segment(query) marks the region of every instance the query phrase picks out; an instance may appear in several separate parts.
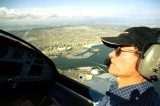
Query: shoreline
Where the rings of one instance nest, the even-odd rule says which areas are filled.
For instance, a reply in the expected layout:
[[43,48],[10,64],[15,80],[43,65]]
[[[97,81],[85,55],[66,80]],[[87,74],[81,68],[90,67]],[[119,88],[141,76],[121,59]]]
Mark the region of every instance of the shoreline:
[[90,55],[83,57],[71,57],[65,56],[66,58],[71,59],[84,59],[89,57],[93,55],[95,53],[91,53]]
[[93,44],[83,45],[83,47],[91,48],[93,46],[103,44],[101,43],[97,44]]
[[[81,47],[82,50],[84,48],[85,50],[85,48],[88,49],[92,47],[92,46],[101,45],[103,43],[97,43],[99,44],[94,44],[82,45],[82,49]],[[47,52],[44,52],[43,50],[43,54],[44,54],[51,58],[51,59],[58,58],[58,56],[53,57],[55,56],[48,56],[50,55],[54,53],[55,52],[52,53],[51,51]],[[68,55],[65,56],[63,56],[68,58],[71,59],[81,59],[91,57],[89,56],[81,58],[74,58],[68,57]],[[73,54],[75,53],[71,53],[70,55]],[[92,53],[91,55],[93,55]]]
[[[74,55],[75,53],[72,54],[64,56],[69,59],[82,59],[87,58],[93,55],[95,53],[91,53],[86,56],[82,57],[84,56],[77,56]],[[98,43],[100,44],[93,44],[83,45],[83,48],[81,49],[85,48],[89,49],[90,48],[93,46],[97,45],[101,45],[103,43]],[[75,54],[77,55],[77,53]],[[80,54],[81,54],[81,53],[80,52]]]

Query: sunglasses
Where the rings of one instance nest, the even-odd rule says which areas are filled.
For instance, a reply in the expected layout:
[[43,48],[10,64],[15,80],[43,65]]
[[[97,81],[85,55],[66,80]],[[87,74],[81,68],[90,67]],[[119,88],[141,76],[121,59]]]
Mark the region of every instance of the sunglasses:
[[124,50],[120,49],[123,47],[119,47],[119,46],[115,48],[115,53],[118,57],[120,55],[121,51],[126,52],[135,52],[139,54],[141,54],[141,51],[136,50],[132,50],[128,49]]

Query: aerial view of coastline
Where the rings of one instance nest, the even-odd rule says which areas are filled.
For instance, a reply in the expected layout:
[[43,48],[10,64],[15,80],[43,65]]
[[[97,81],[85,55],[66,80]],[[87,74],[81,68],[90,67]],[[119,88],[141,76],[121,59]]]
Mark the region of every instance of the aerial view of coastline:
[[[4,30],[6,30],[30,43],[39,49],[55,63],[60,73],[65,75],[77,81],[82,82],[89,80],[91,78],[86,78],[82,80],[83,79],[79,79],[78,75],[82,73],[85,75],[89,75],[86,77],[91,77],[92,75],[92,78],[105,72],[107,72],[103,70],[106,70],[106,66],[102,66],[103,64],[104,58],[102,53],[100,52],[104,52],[104,49],[101,49],[101,46],[99,47],[97,45],[102,45],[101,41],[101,37],[106,36],[110,36],[110,37],[119,35],[122,31],[129,27],[133,26],[137,26],[136,24],[120,23],[89,23],[85,24],[85,23],[68,24],[64,24],[60,23],[62,24],[49,24],[44,26],[42,25],[36,26],[32,26],[32,25],[24,27],[8,28],[4,28]],[[89,69],[83,70],[83,72],[80,68],[78,72],[76,68],[81,66],[82,67],[86,67],[90,66],[93,68]],[[155,28],[156,27],[160,27],[160,25],[155,23],[153,24],[144,24],[144,25]],[[95,76],[91,72],[91,71],[96,69],[98,71]],[[89,61],[91,62],[85,63],[87,58],[92,60]],[[92,64],[90,63],[95,62],[101,65],[98,66],[97,64]],[[96,62],[96,60],[100,60],[102,62]],[[97,59],[91,59],[95,57],[97,57]],[[74,62],[75,59],[78,63]],[[63,69],[65,65],[66,69]],[[87,74],[89,70],[90,74]],[[84,63],[85,65],[82,64]]]

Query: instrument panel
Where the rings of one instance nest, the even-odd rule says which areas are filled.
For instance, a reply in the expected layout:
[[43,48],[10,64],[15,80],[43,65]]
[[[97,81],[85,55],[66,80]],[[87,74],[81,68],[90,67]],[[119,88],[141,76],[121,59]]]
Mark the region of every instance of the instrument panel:
[[53,63],[45,56],[41,53],[37,52],[34,50],[23,45],[18,42],[9,41],[1,39],[0,40],[0,84],[5,84],[3,83],[9,82],[13,84],[20,82],[27,82],[38,81],[42,81],[53,80],[53,76],[54,76],[53,70],[55,71],[57,71],[53,69]]

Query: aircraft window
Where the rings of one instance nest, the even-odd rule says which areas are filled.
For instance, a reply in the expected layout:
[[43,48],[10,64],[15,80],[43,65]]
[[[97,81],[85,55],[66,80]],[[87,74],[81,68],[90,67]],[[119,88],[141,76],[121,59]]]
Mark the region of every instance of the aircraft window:
[[[33,45],[37,48],[44,54],[50,58],[55,64],[60,74],[64,75],[78,82],[86,85],[104,94],[108,88],[103,85],[101,89],[100,87],[102,83],[115,82],[115,77],[108,74],[107,70],[109,67],[104,64],[105,59],[109,58],[108,55],[113,49],[112,48],[108,48],[102,44],[100,37],[107,36],[117,36],[121,33],[126,29],[130,27],[139,26],[147,26],[153,28],[160,28],[160,24],[159,22],[160,18],[159,11],[160,9],[158,0],[152,1],[145,1],[141,0],[137,2],[130,0],[129,1],[123,0],[119,1],[117,0],[113,2],[112,0],[104,1],[106,0],[101,0],[97,2],[94,0],[90,2],[85,0],[82,0],[81,3],[77,0],[74,1],[68,0],[73,3],[67,3],[62,0],[63,2],[56,1],[57,5],[53,0],[50,4],[42,1],[40,3],[30,0],[24,1],[20,1],[12,0],[11,4],[2,0],[0,3],[1,4],[0,11],[0,27],[4,30],[9,32],[19,37]],[[36,73],[31,71],[30,75],[37,75],[41,74],[42,66],[33,65],[31,70],[38,69],[36,70],[40,70]],[[13,58],[19,59],[23,55],[23,51],[15,50]],[[0,57],[3,57],[7,47],[2,47]],[[35,60],[35,63],[43,63],[43,61]],[[29,57],[27,63],[29,64],[31,60]],[[30,53],[30,58],[34,55]],[[55,4],[53,7],[51,4]],[[36,4],[34,8],[34,3]],[[84,6],[81,5],[84,3]],[[39,67],[39,69],[36,68]]]

